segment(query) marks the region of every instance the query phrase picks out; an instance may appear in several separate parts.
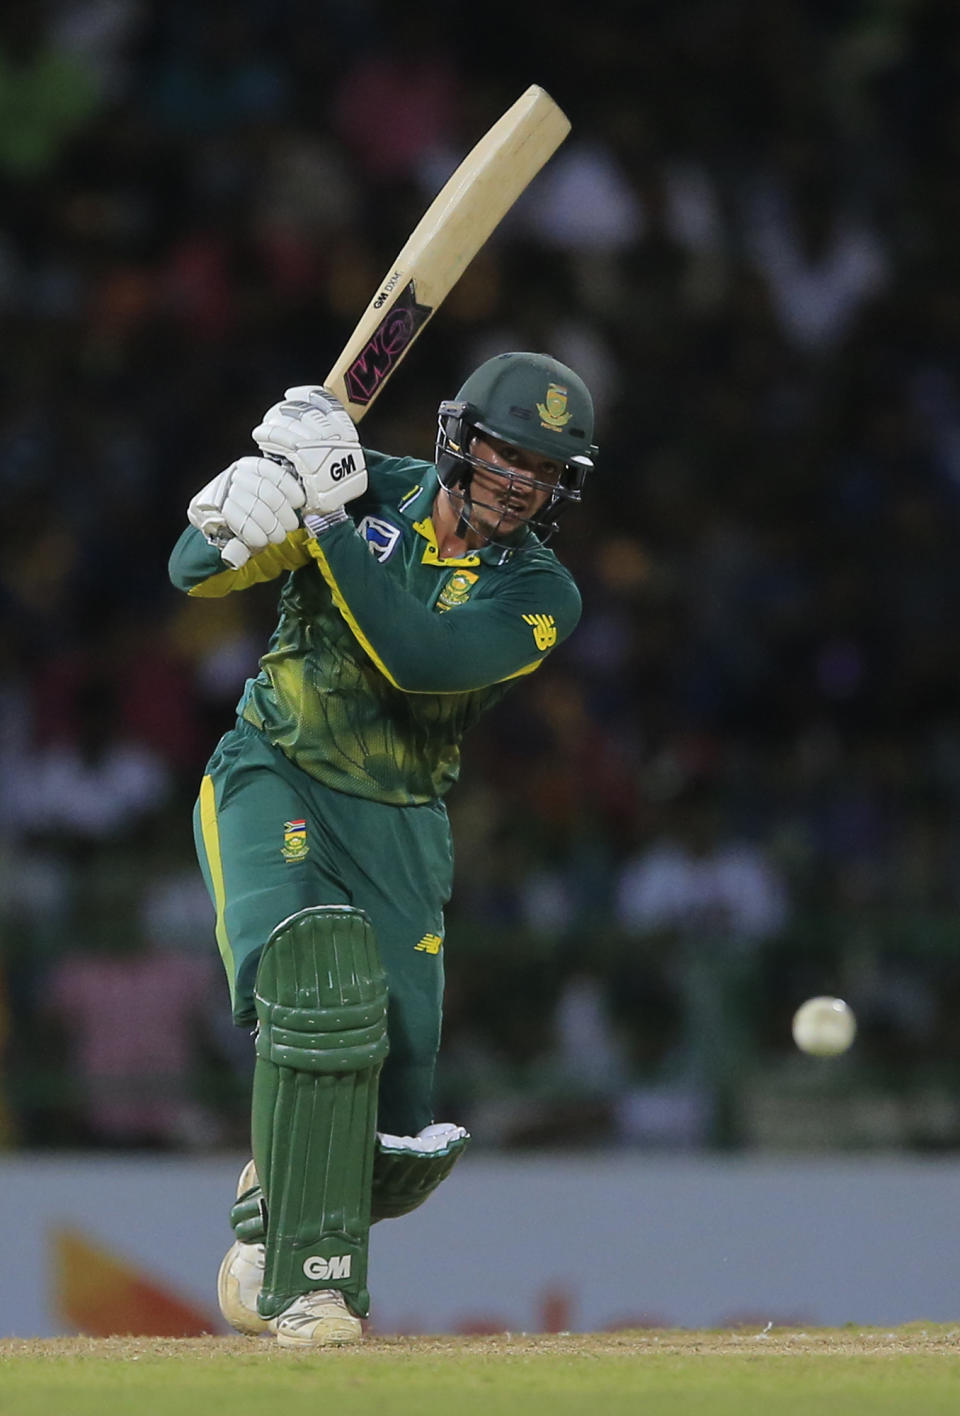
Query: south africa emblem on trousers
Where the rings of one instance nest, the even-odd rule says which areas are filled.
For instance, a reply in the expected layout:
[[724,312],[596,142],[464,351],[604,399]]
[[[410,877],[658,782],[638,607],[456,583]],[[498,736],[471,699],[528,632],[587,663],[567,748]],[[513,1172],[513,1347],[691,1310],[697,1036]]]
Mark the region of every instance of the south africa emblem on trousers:
[[305,818],[285,822],[282,855],[287,862],[294,862],[305,858],[309,851]]

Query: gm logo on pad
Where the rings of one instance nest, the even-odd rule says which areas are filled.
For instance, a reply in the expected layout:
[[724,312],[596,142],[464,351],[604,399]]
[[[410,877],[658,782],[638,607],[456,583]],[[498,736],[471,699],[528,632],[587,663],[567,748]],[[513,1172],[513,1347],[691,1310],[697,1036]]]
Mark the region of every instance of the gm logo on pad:
[[318,1281],[349,1279],[351,1271],[351,1255],[346,1255],[332,1256],[328,1259],[318,1256],[310,1256],[303,1263],[303,1274],[312,1281]]

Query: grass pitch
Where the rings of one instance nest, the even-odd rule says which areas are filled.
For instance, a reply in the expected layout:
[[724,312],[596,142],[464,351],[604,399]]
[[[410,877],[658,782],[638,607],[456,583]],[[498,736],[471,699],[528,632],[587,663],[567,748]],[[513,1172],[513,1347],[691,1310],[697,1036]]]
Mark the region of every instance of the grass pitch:
[[649,1330],[600,1334],[370,1338],[361,1345],[309,1354],[280,1351],[271,1340],[222,1337],[177,1340],[145,1338],[0,1340],[0,1416],[191,1416],[195,1410],[206,1416],[325,1416],[480,1416],[620,1416],[696,1416],[810,1416],[811,1410],[830,1416],[926,1416],[960,1412],[960,1325],[915,1324],[891,1330],[861,1328],[710,1332]]

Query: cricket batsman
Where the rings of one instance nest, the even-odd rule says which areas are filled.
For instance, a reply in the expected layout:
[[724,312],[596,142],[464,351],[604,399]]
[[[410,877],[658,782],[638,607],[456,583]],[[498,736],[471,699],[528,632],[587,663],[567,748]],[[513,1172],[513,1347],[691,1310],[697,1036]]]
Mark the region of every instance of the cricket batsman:
[[173,583],[195,597],[218,597],[283,575],[278,622],[255,677],[246,684],[235,725],[218,743],[202,781],[194,818],[198,857],[216,912],[216,932],[237,1025],[255,1029],[251,1162],[244,1168],[231,1218],[236,1238],[221,1266],[217,1293],[225,1319],[242,1333],[274,1333],[281,1347],[308,1348],[356,1341],[369,1308],[367,1258],[370,1223],[414,1210],[448,1174],[470,1139],[463,1127],[433,1121],[434,1073],[442,1025],[444,910],[452,887],[452,850],[444,796],[458,776],[460,743],[467,729],[517,681],[534,672],[577,625],[581,600],[572,577],[546,545],[562,505],[579,501],[596,452],[592,398],[576,372],[542,353],[504,353],[482,364],[440,409],[435,463],[362,449],[354,422],[322,386],[291,387],[252,432],[258,453],[237,459],[194,496],[169,568]]

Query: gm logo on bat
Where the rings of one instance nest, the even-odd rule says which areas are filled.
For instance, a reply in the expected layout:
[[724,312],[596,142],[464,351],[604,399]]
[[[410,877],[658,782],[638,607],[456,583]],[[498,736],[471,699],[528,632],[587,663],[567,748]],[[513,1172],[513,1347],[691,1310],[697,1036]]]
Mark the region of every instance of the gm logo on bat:
[[329,470],[331,478],[335,483],[357,470],[354,456],[351,454],[345,457],[342,461],[332,463]]
[[372,305],[376,309],[380,309],[396,286],[402,277],[400,271],[396,270],[393,274],[386,282],[383,288],[374,300]]

